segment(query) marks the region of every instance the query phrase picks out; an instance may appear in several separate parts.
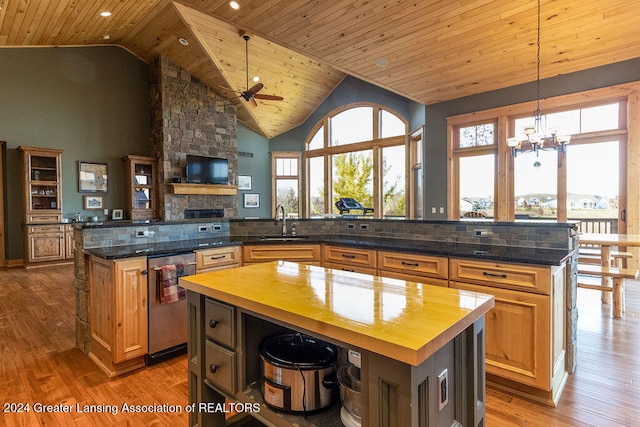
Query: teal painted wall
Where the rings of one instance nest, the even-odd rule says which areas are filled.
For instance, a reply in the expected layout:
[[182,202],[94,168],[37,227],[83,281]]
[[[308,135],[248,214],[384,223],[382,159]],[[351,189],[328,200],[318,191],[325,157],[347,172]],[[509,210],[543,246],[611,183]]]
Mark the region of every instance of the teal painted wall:
[[[247,175],[251,176],[251,190],[238,190],[238,218],[252,217],[267,218],[271,217],[271,158],[269,152],[269,140],[246,127],[238,123],[238,149],[239,153],[238,160],[238,175]],[[244,194],[252,194],[256,193],[260,195],[260,208],[243,208],[243,201]]]
[[21,145],[62,149],[62,169],[63,213],[66,218],[80,211],[85,215],[102,215],[102,211],[82,211],[83,194],[78,192],[78,161],[108,163],[108,193],[104,194],[104,204],[107,209],[124,208],[122,156],[129,154],[148,155],[150,139],[147,65],[125,50],[117,47],[89,47],[85,48],[23,48],[0,49],[0,139],[7,142],[5,211],[6,259],[22,259],[23,233],[22,229],[23,213],[17,147]]

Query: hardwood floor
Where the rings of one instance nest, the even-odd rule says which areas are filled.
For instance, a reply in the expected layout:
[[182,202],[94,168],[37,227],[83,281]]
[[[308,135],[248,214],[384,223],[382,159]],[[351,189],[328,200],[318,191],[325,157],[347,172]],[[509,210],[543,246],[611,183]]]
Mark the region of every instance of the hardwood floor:
[[[75,348],[75,302],[72,265],[28,270],[18,269],[0,270],[0,402],[3,410],[0,416],[0,426],[137,425],[177,426],[187,424],[187,413],[137,412],[122,412],[122,405],[174,405],[183,409],[187,404],[187,360],[184,356],[110,380],[84,355]],[[627,310],[622,319],[612,319],[609,306],[600,304],[598,291],[579,289],[578,356],[578,370],[569,379],[558,408],[548,408],[491,389],[487,390],[487,426],[638,426],[640,419],[640,282],[627,284]],[[56,413],[36,405],[71,405],[71,413]],[[78,412],[76,405],[93,405],[107,413]],[[29,404],[29,412],[16,412],[18,405]],[[109,413],[113,406],[118,409],[115,415]]]

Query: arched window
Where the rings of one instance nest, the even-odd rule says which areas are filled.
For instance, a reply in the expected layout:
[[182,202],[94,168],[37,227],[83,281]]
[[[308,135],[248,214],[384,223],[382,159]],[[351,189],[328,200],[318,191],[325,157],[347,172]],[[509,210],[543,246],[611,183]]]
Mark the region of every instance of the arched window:
[[341,198],[353,198],[367,208],[374,208],[373,215],[378,218],[404,218],[406,214],[406,160],[407,122],[396,113],[381,105],[364,103],[348,105],[333,111],[323,118],[314,128],[305,141],[305,155],[306,167],[305,171],[307,216],[311,217],[339,213],[334,204]]

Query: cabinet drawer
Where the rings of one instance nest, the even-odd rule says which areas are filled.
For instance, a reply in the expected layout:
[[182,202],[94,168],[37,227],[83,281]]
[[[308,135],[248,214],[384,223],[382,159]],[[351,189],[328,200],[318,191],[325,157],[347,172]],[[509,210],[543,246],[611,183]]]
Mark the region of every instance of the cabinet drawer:
[[334,269],[344,271],[376,275],[376,269],[374,268],[360,266],[352,265],[348,265],[341,263],[326,262],[322,264],[325,267]]
[[38,234],[59,233],[64,233],[64,225],[38,225],[36,226],[28,226],[26,231],[30,234]]
[[236,394],[236,353],[226,349],[208,340],[205,344],[206,378],[215,385],[232,394]]
[[367,267],[375,269],[376,267],[376,251],[374,250],[351,248],[326,245],[323,248],[323,261],[325,264],[332,263],[346,264],[354,266]]
[[287,244],[283,245],[279,244],[268,245],[245,245],[243,248],[243,263],[254,263],[267,262],[279,260],[283,260],[297,262],[321,262],[320,250],[320,246],[308,244],[292,245]]
[[380,276],[398,279],[413,282],[435,286],[448,287],[449,283],[447,279],[432,278],[434,277],[416,275],[404,273],[388,270],[382,270],[378,269],[378,275]]
[[550,269],[546,267],[538,267],[526,265],[485,262],[481,262],[469,260],[450,259],[450,280],[481,284],[482,285],[517,290],[540,293],[550,295]]
[[205,269],[209,269],[229,265],[236,265],[240,263],[240,258],[241,254],[239,245],[233,247],[229,247],[201,250],[196,251],[196,271],[199,272]]
[[42,215],[44,214],[32,214],[27,216],[27,223],[54,223],[62,221],[62,215],[60,214]]
[[205,299],[205,335],[210,339],[220,344],[230,348],[235,348],[235,324],[234,307],[226,305],[210,299]]
[[448,258],[437,257],[396,252],[378,251],[378,269],[414,275],[432,277],[442,279],[448,279]]

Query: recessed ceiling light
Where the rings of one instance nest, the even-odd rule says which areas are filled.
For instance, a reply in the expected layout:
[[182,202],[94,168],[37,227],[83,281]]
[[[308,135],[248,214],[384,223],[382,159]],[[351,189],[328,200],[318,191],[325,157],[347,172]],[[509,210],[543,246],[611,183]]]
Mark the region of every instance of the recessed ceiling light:
[[260,79],[260,77],[258,76],[254,76],[253,78],[253,82],[258,82]]
[[100,16],[105,17],[111,16],[111,12],[107,11],[104,11],[100,13]]
[[104,35],[103,38],[105,40],[109,40],[110,38],[110,36],[108,35]]
[[234,1],[230,1],[230,3],[229,4],[231,8],[235,10],[239,10],[240,6],[238,2]]
[[178,40],[182,45],[187,46],[189,45],[189,41],[186,39],[182,37],[181,37],[179,38],[178,39]]
[[383,68],[388,66],[389,65],[389,61],[385,58],[384,57],[380,57],[375,60],[375,64],[379,67]]

